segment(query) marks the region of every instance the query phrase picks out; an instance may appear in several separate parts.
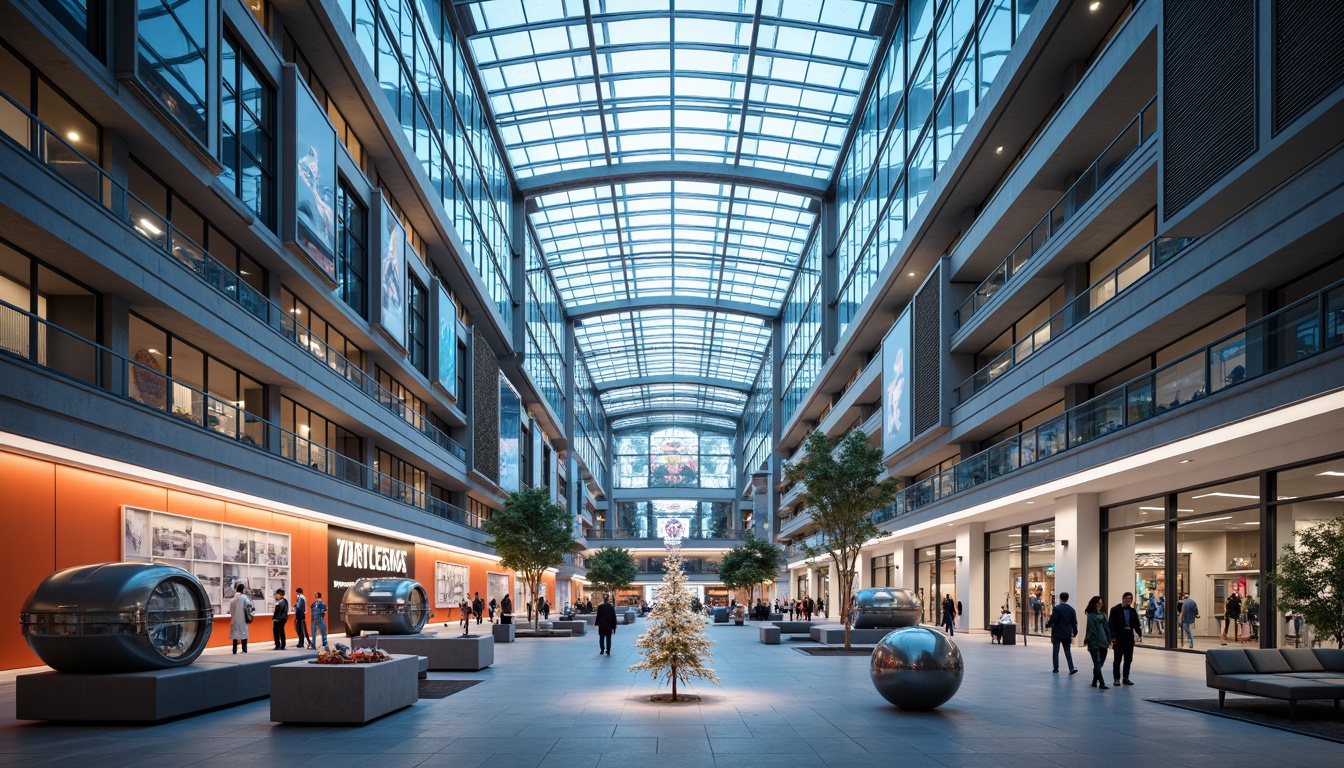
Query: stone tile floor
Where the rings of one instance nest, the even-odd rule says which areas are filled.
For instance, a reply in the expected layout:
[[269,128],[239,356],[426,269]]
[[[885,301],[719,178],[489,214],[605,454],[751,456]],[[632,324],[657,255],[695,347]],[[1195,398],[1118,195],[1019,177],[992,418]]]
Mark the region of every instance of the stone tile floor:
[[[710,626],[721,685],[693,684],[701,704],[656,706],[645,699],[659,690],[654,680],[626,670],[639,659],[633,645],[644,622],[617,630],[612,657],[598,656],[596,637],[526,640],[496,647],[495,665],[479,673],[431,673],[435,679],[481,679],[485,682],[442,700],[426,700],[363,727],[331,728],[271,724],[268,701],[263,700],[157,726],[66,726],[14,721],[14,673],[0,674],[0,765],[195,766],[343,766],[489,768],[756,768],[855,768],[864,764],[913,768],[945,766],[1125,768],[1258,766],[1344,768],[1344,750],[1338,744],[1146,702],[1144,698],[1203,698],[1216,696],[1203,685],[1203,656],[1141,649],[1135,654],[1134,686],[1100,692],[1089,687],[1090,672],[1051,674],[1048,644],[993,646],[986,634],[957,635],[968,669],[958,696],[933,713],[907,713],[887,705],[870,684],[866,657],[809,657],[795,649],[802,641],[760,645],[754,627]],[[1085,664],[1086,653],[1075,648],[1075,662]]]

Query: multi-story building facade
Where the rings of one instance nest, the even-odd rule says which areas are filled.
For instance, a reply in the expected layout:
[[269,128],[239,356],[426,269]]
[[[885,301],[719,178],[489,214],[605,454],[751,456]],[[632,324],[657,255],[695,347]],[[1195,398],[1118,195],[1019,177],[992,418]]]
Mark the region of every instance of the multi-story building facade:
[[[828,574],[795,546],[815,532],[781,473],[810,431],[861,428],[886,446],[888,474],[906,485],[860,563],[860,585],[903,585],[962,602],[961,627],[977,627],[1006,603],[1029,625],[1033,595],[1190,592],[1204,607],[1203,644],[1231,589],[1260,600],[1264,643],[1302,639],[1259,580],[1297,527],[1336,514],[1339,354],[1341,49],[1320,36],[1340,23],[1332,3],[1245,2],[1214,11],[1191,1],[944,0],[635,5],[379,0],[188,0],[130,5],[91,0],[0,0],[0,466],[19,546],[0,611],[15,614],[29,588],[54,568],[123,559],[177,562],[217,590],[239,579],[263,600],[276,587],[334,585],[349,578],[349,541],[408,552],[404,574],[432,584],[437,615],[451,616],[462,596],[517,591],[480,526],[514,489],[543,486],[574,515],[575,552],[545,584],[553,605],[587,593],[583,555],[605,545],[632,548],[642,568],[634,598],[659,579],[666,524],[679,521],[693,581],[707,601],[729,598],[715,572],[720,554],[750,531],[785,544],[789,567],[775,594],[842,600]],[[15,631],[0,648],[0,667],[32,664]],[[908,372],[901,398],[883,403],[898,349]]]
[[[885,450],[887,475],[903,484],[895,505],[875,515],[885,536],[865,547],[858,570],[860,586],[906,586],[921,594],[931,624],[948,596],[957,604],[959,628],[983,629],[1006,605],[1024,629],[1035,632],[1061,592],[1118,603],[1124,591],[1169,608],[1187,594],[1201,607],[1191,643],[1169,622],[1150,645],[1203,648],[1239,634],[1269,645],[1308,642],[1312,631],[1284,616],[1263,578],[1298,529],[1341,514],[1340,406],[1344,188],[1340,186],[1343,51],[1315,34],[1340,23],[1339,8],[1324,3],[1252,2],[1219,5],[1151,0],[1133,3],[915,3],[880,55],[893,76],[866,95],[861,130],[836,176],[834,225],[786,311],[783,408],[777,451],[788,460],[814,427],[835,434],[862,427]],[[825,594],[828,561],[802,553],[816,531],[794,488],[783,490],[778,537],[790,545],[787,590]],[[1238,630],[1222,626],[1223,603],[1235,591],[1257,607]]]

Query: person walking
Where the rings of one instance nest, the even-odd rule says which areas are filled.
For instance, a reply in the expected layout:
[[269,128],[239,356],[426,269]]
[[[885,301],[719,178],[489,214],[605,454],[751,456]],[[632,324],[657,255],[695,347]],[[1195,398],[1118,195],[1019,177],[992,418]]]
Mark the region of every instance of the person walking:
[[315,642],[320,629],[322,641],[322,648],[326,649],[328,645],[326,621],[325,617],[328,609],[321,592],[316,592],[314,600],[308,608],[311,615],[311,629],[309,635],[309,649],[316,649]]
[[542,620],[549,620],[550,605],[547,599],[543,596],[539,602],[539,610]]
[[1100,596],[1094,596],[1085,607],[1086,629],[1084,644],[1088,650],[1093,663],[1093,677],[1091,685],[1102,690],[1110,688],[1104,683],[1103,669],[1107,653],[1114,640],[1110,625],[1103,612],[1105,608],[1104,602]]
[[609,601],[609,597],[604,595],[602,604],[596,610],[595,623],[599,638],[599,655],[610,655],[612,634],[616,631],[617,619],[615,610]]
[[1152,633],[1153,628],[1156,609],[1156,604],[1153,595],[1150,593],[1145,604],[1143,626],[1144,624],[1144,632]]
[[1044,613],[1044,605],[1040,591],[1031,596],[1030,603],[1032,614],[1032,627],[1034,632],[1039,633],[1043,631]]
[[287,644],[285,626],[288,620],[289,610],[289,603],[285,596],[285,589],[277,589],[274,594],[276,602],[273,614],[273,633],[275,645],[275,650],[284,650]]
[[242,652],[246,654],[249,635],[248,626],[251,620],[250,615],[252,609],[250,600],[245,593],[245,586],[242,582],[235,584],[235,594],[230,602],[230,610],[231,616],[229,636],[232,641],[233,653],[237,655],[240,641],[242,648]]
[[949,635],[954,635],[954,629],[956,612],[955,605],[949,594],[945,594],[945,597],[942,603],[941,625]]
[[1052,608],[1052,612],[1044,627],[1051,630],[1053,673],[1059,673],[1059,654],[1062,646],[1070,674],[1076,674],[1077,670],[1072,659],[1071,650],[1071,643],[1078,633],[1077,617],[1073,607],[1068,604],[1069,593],[1064,592],[1059,595],[1059,602]]
[[310,645],[307,620],[308,616],[308,603],[301,587],[296,587],[295,591],[294,612],[294,619],[296,635],[296,648],[301,650]]
[[1241,598],[1234,591],[1225,604],[1223,626],[1221,636],[1222,645],[1227,645],[1229,626],[1233,631],[1234,642],[1240,643],[1239,630],[1241,611]]
[[1111,609],[1109,617],[1109,627],[1113,638],[1112,645],[1115,651],[1113,662],[1113,685],[1133,685],[1130,679],[1130,671],[1136,642],[1142,642],[1142,628],[1137,609],[1133,606],[1134,598],[1133,592],[1124,592],[1121,603]]
[[1179,616],[1182,631],[1190,649],[1194,649],[1193,634],[1193,626],[1196,620],[1200,618],[1197,602],[1187,594],[1184,598],[1180,606]]
[[513,605],[511,596],[506,593],[500,604],[500,620],[501,624],[513,624]]
[[464,597],[459,605],[460,615],[460,623],[463,629],[463,637],[469,636],[469,631],[471,620],[473,616],[473,612],[471,602]]
[[496,611],[498,610],[498,603],[496,598],[492,597],[489,602],[487,608],[489,623],[494,624],[495,622]]
[[1156,630],[1159,635],[1165,634],[1165,596],[1158,596],[1155,607],[1154,620],[1156,626]]
[[472,612],[475,618],[476,624],[481,625],[485,608],[485,604],[478,591],[476,592],[472,603]]

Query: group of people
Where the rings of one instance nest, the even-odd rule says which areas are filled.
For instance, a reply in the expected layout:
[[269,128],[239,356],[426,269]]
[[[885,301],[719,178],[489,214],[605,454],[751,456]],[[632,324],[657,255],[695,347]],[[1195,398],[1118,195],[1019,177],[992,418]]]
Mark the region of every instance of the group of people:
[[[489,623],[494,624],[498,612],[501,624],[511,624],[513,615],[513,603],[511,598],[507,593],[499,600],[492,597],[487,604],[479,593],[475,592],[472,600],[468,602],[465,598],[459,603],[460,623],[464,630],[464,634],[468,633],[472,618],[479,626],[488,617]],[[549,615],[549,607],[542,598],[541,605],[545,607],[546,614]],[[528,604],[530,619],[531,604]]]
[[789,613],[789,620],[812,620],[814,615],[827,616],[824,600],[819,598],[815,600],[809,596],[792,600],[776,598],[774,605],[775,613]]
[[[1143,626],[1142,616],[1134,605],[1134,594],[1126,591],[1122,596],[1121,603],[1112,607],[1107,615],[1105,602],[1101,596],[1094,596],[1085,607],[1084,645],[1091,656],[1093,672],[1091,686],[1103,690],[1108,689],[1103,671],[1108,652],[1115,650],[1112,666],[1112,682],[1114,686],[1133,685],[1130,674],[1135,644],[1142,642]],[[1073,663],[1071,646],[1079,631],[1077,614],[1069,602],[1069,593],[1060,593],[1059,603],[1054,607],[1045,626],[1051,630],[1053,673],[1059,673],[1059,652],[1063,649],[1070,675],[1079,672]]]
[[[293,609],[294,624],[297,642],[295,648],[317,649],[315,638],[320,634],[323,648],[327,648],[328,643],[325,617],[328,609],[321,592],[315,593],[314,600],[309,604],[302,588],[296,588]],[[254,610],[243,583],[237,583],[234,587],[235,593],[230,602],[231,619],[229,636],[232,642],[233,654],[238,653],[240,644],[244,654],[248,652],[248,625],[252,620]],[[274,650],[284,650],[288,645],[286,629],[290,614],[290,605],[284,589],[277,589],[274,594],[275,604],[272,615]]]

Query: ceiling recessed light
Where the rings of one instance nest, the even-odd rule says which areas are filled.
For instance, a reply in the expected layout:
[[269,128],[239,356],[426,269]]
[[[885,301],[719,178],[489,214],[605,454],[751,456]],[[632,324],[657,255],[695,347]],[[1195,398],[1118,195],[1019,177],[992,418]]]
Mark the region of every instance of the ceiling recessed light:
[[74,141],[76,142],[80,140],[80,134],[76,131],[71,131],[67,132],[66,136],[70,141]]
[[154,348],[149,348],[147,351],[151,354],[162,354],[160,351]]
[[1317,476],[1344,477],[1344,472],[1331,470],[1326,472],[1317,473]]
[[1098,1],[1090,4],[1089,10],[1094,13],[1098,11],[1101,7],[1102,3]]
[[998,146],[995,151],[996,154],[1000,155],[1004,152],[1004,147],[1002,146]]
[[917,276],[915,272],[910,272],[909,271],[908,276],[913,277]]
[[150,232],[155,236],[161,235],[164,231],[146,218],[140,218],[140,225]]
[[1190,497],[1193,499],[1199,499],[1211,497],[1238,498],[1242,499],[1259,500],[1259,496],[1255,495],[1219,492],[1213,492],[1205,494],[1198,495]]
[[1177,463],[1184,464],[1192,463],[1193,459],[1183,459]]
[[1025,502],[1028,504],[1035,504],[1036,502],[1032,500],[1029,500]]

